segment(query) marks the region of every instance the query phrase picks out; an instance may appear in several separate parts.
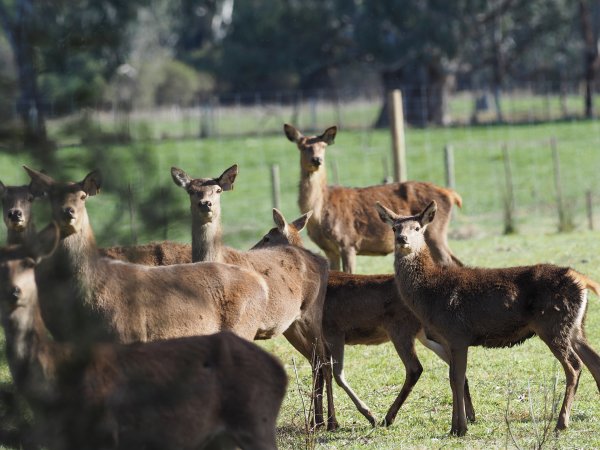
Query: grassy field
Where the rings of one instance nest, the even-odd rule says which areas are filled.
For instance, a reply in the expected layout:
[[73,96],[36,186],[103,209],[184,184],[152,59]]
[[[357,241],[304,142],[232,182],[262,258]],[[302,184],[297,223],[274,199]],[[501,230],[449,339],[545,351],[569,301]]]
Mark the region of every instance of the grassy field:
[[[588,231],[584,202],[586,190],[600,195],[600,185],[596,173],[600,163],[600,122],[568,122],[532,126],[459,128],[407,131],[408,178],[444,184],[443,146],[452,143],[455,152],[456,188],[464,199],[464,209],[455,216],[450,229],[452,250],[467,264],[497,267],[545,261],[572,266],[600,281],[600,232]],[[234,163],[240,164],[240,172],[234,190],[223,194],[222,204],[225,242],[237,248],[248,248],[272,226],[270,165],[279,164],[281,176],[281,209],[289,220],[300,215],[296,203],[299,174],[297,149],[282,136],[135,143],[128,146],[75,146],[58,150],[58,165],[49,173],[61,179],[81,180],[92,168],[101,168],[105,178],[102,193],[88,201],[88,210],[100,245],[125,244],[166,238],[190,242],[189,197],[170,180],[169,167],[180,167],[194,177],[217,176]],[[506,410],[509,399],[508,421],[521,449],[533,447],[545,390],[550,390],[558,373],[557,395],[562,398],[565,376],[546,347],[535,338],[516,348],[498,350],[472,349],[468,371],[478,422],[470,426],[466,439],[450,438],[451,396],[445,365],[419,344],[418,353],[425,371],[391,428],[372,430],[340,389],[334,389],[341,430],[334,433],[318,432],[316,438],[318,448],[476,447],[481,448],[513,446],[507,432]],[[389,133],[380,131],[349,132],[342,129],[328,155],[329,182],[358,187],[382,182],[389,162]],[[391,344],[374,347],[349,347],[346,353],[347,380],[378,417],[382,418],[401,387],[405,371]],[[301,402],[292,367],[292,356],[299,368],[300,390],[306,395],[309,373],[307,363],[281,338],[261,344],[281,358],[290,373],[290,384],[279,422],[279,443],[281,448],[301,448],[305,446]],[[557,438],[551,436],[549,445],[561,448],[600,447],[600,398],[590,373],[584,370],[572,413],[571,429]],[[572,213],[574,232],[557,234],[554,175],[548,139],[556,137],[560,154],[563,194],[568,211]],[[509,151],[517,210],[518,235],[502,236],[504,171],[501,149],[505,143]],[[36,164],[21,155],[0,154],[0,180],[7,185],[28,182],[20,164]],[[587,321],[590,343],[600,351],[600,302],[591,296]],[[392,255],[384,258],[358,257],[358,273],[391,273]],[[47,219],[47,207],[41,201],[36,207],[37,222],[41,227]],[[0,365],[2,380],[10,378],[5,364]],[[535,418],[530,414],[530,397]]]

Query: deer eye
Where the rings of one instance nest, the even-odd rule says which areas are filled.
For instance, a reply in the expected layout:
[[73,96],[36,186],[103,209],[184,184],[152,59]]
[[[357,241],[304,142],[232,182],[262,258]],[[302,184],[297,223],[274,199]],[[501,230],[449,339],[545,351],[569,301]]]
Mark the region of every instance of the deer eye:
[[27,197],[27,201],[31,203],[32,201],[33,203],[34,197],[34,196],[30,194]]
[[220,193],[222,192],[222,189],[221,188],[217,188],[217,191],[215,192]]
[[87,194],[83,194],[80,199],[83,200],[85,200],[87,198]]
[[414,229],[417,231],[421,230],[420,229],[420,227],[418,226]]
[[24,268],[26,268],[30,269],[35,267],[36,263],[34,259],[29,257],[24,259],[23,258],[22,264]]

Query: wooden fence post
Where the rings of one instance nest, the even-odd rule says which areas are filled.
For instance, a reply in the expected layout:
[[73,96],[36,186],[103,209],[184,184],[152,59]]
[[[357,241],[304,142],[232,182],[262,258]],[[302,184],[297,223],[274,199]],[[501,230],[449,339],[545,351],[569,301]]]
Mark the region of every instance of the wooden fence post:
[[394,180],[399,183],[407,180],[407,173],[405,149],[404,118],[402,100],[402,95],[400,90],[394,90],[389,93],[390,117],[392,139],[392,143],[394,167]]
[[446,186],[450,188],[455,189],[455,183],[454,160],[454,154],[452,145],[448,144],[444,147],[445,174],[446,178]]
[[131,183],[128,183],[128,201],[130,221],[130,229],[131,241],[133,245],[137,245],[137,235],[135,229],[134,217],[133,194]]
[[271,164],[271,171],[272,193],[272,203],[274,208],[280,209],[280,182],[279,165],[275,164]]
[[558,232],[562,232],[569,231],[573,229],[572,221],[566,215],[563,197],[562,186],[560,171],[560,162],[556,138],[552,137],[550,141],[554,171],[554,179],[556,191],[556,198],[559,222]]
[[594,230],[593,215],[593,210],[592,191],[587,189],[586,194],[586,205],[588,220],[588,224],[589,230]]
[[510,234],[517,232],[514,221],[515,203],[512,174],[508,149],[507,144],[502,144],[502,153],[504,166],[505,180],[505,186],[504,209],[505,214],[504,219],[504,234]]

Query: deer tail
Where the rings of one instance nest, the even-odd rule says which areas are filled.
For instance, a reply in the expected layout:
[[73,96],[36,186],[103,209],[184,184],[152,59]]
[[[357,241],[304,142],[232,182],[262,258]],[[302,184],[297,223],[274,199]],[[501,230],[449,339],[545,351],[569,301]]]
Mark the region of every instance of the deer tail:
[[463,204],[462,198],[455,190],[447,188],[444,188],[445,193],[449,196],[453,204],[454,204],[460,208],[462,208],[462,204]]
[[600,296],[600,283],[599,283],[584,275],[572,269],[569,269],[569,274],[576,282],[580,284],[583,288],[592,290],[597,296]]

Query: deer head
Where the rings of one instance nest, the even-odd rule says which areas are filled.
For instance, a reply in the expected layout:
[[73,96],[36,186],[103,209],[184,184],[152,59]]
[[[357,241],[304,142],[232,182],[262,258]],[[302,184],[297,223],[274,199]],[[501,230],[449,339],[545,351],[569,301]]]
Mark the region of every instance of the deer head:
[[87,214],[85,203],[88,197],[93,196],[99,193],[102,182],[102,177],[100,171],[96,170],[91,172],[80,182],[58,182],[46,174],[39,172],[24,166],[32,181],[30,187],[34,195],[48,195],[51,204],[52,218],[56,221],[60,228],[63,238],[75,233],[81,231],[87,218]]
[[37,291],[34,272],[35,266],[43,259],[51,255],[57,247],[59,236],[59,231],[57,225],[53,223],[39,233],[35,239],[27,244],[8,246],[0,249],[0,314],[3,320],[17,320],[22,324],[22,322],[32,320],[30,309],[37,303]]
[[398,256],[406,256],[412,253],[417,253],[426,246],[424,233],[429,223],[434,219],[437,208],[436,202],[432,201],[425,209],[418,214],[413,216],[401,216],[395,213],[378,202],[376,204],[376,208],[381,220],[391,225],[395,236],[395,251]]
[[284,124],[284,130],[285,134],[290,141],[296,143],[301,155],[301,166],[303,170],[310,173],[318,171],[324,164],[325,160],[325,151],[328,145],[334,144],[334,140],[337,132],[337,127],[333,126],[326,129],[322,135],[306,137],[292,125]]
[[178,186],[186,190],[190,198],[192,215],[194,219],[198,220],[202,223],[206,223],[218,220],[221,212],[220,196],[223,191],[228,191],[233,189],[235,179],[238,173],[238,166],[235,164],[223,172],[218,178],[205,178],[193,179],[182,170],[175,167],[171,167],[171,173],[174,183]]
[[12,230],[18,232],[22,232],[29,226],[31,215],[32,204],[35,197],[31,192],[29,185],[23,186],[5,186],[0,180],[0,197],[2,200],[4,222],[8,230]]
[[273,220],[277,226],[269,231],[252,249],[266,248],[278,245],[294,245],[299,247],[303,247],[303,243],[299,233],[304,229],[312,213],[312,211],[307,212],[292,222],[288,223],[282,213],[277,209],[273,207]]

